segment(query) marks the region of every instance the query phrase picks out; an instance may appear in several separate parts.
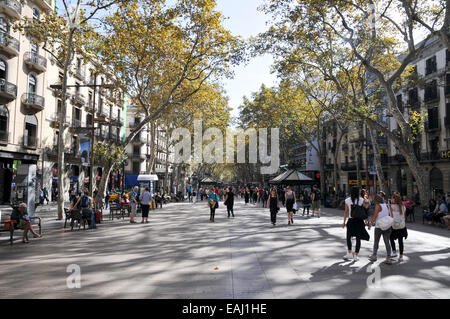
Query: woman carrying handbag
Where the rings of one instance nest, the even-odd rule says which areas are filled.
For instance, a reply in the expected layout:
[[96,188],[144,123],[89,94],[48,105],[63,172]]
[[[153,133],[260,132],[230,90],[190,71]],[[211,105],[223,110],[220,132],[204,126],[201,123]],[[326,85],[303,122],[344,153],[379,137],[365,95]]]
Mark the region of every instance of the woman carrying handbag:
[[[369,241],[370,237],[368,233],[365,228],[366,211],[363,206],[364,200],[360,195],[360,189],[357,187],[353,187],[351,190],[351,196],[345,199],[345,203],[344,220],[342,227],[347,229],[347,237],[346,235],[348,253],[342,258],[345,260],[349,260],[358,261],[358,256],[361,246],[361,240]],[[356,245],[354,253],[352,253],[352,239],[354,236],[356,239]],[[357,214],[362,212],[362,210],[363,214]],[[346,224],[347,217],[348,219]]]
[[403,204],[400,194],[397,193],[392,196],[392,203],[390,207],[391,216],[393,217],[394,221],[393,220],[392,231],[390,236],[390,240],[392,251],[391,258],[397,257],[396,247],[395,240],[398,240],[400,256],[399,261],[403,261],[403,256],[404,248],[403,239],[406,239],[408,235],[406,225],[406,208]]
[[390,237],[392,231],[392,227],[391,227],[393,219],[390,215],[389,209],[385,203],[383,198],[379,194],[375,198],[375,204],[376,204],[373,218],[369,226],[369,231],[371,226],[371,225],[375,225],[375,234],[373,250],[373,255],[369,256],[369,260],[373,262],[377,260],[377,253],[380,239],[382,235],[384,241],[387,253],[385,263],[389,265],[392,264],[391,258],[391,254]]
[[208,197],[208,204],[210,208],[210,221],[213,222],[214,222],[215,215],[215,211],[218,207],[218,201],[219,203],[218,195],[215,193],[214,188],[211,188],[211,190]]

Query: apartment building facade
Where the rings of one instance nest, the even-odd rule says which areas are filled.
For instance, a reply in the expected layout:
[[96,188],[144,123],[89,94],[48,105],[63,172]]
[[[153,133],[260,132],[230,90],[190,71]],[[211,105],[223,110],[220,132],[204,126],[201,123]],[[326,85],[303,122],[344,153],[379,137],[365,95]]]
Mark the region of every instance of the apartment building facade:
[[[425,116],[425,123],[423,132],[417,139],[414,145],[415,151],[420,163],[424,167],[433,197],[438,197],[450,191],[450,55],[448,51],[438,38],[426,43],[426,49],[419,58],[410,65],[414,67],[420,81],[412,81],[401,88],[396,94],[396,98],[404,117],[408,118],[410,111],[422,112]],[[375,173],[373,148],[367,127],[363,126],[355,126],[348,129],[349,133],[344,135],[341,142],[338,159],[338,191],[348,192],[351,187],[358,184],[358,167],[362,186],[373,191],[377,189],[378,184]],[[418,192],[417,184],[405,159],[390,140],[385,136],[378,134],[376,138],[379,146],[383,169],[388,188],[392,191],[397,191],[412,197]],[[328,192],[333,192],[334,153],[338,151],[337,146],[337,141],[341,136],[342,132],[331,122],[329,133],[324,136],[324,146],[327,150],[323,159],[325,164]],[[396,130],[398,126],[394,119],[385,113],[379,120],[387,124],[391,131]]]
[[[154,186],[154,190],[164,190],[171,189],[173,185],[174,158],[173,147],[170,143],[165,126],[157,123],[148,123],[136,136],[127,147],[128,163],[125,168],[125,173],[127,181],[127,186],[132,186],[137,184],[137,176],[141,174],[154,174],[158,176],[158,181]],[[136,115],[140,112],[134,107],[127,107],[127,136],[139,125],[141,118]],[[151,161],[152,147],[154,150],[155,157],[152,164]]]
[[[52,88],[51,85],[60,84],[63,76],[61,67],[32,39],[12,30],[12,25],[23,16],[38,19],[43,15],[55,10],[55,0],[30,0],[22,2],[15,0],[0,0],[0,204],[8,204],[26,199],[20,184],[25,189],[45,187],[50,191],[57,188],[57,155],[59,128],[59,115],[62,107],[61,90]],[[84,85],[108,83],[108,75],[96,73],[95,65],[85,65],[80,57],[76,57],[67,82],[71,86],[68,90],[65,127],[65,159],[66,165],[64,169],[65,187],[64,196],[68,198],[69,188],[77,189],[89,183],[90,169],[87,151],[90,147],[90,137],[87,128],[95,127],[95,141],[121,144],[122,127],[126,117],[122,96],[112,96],[109,90],[89,88]],[[118,184],[120,180],[119,172],[114,172],[110,185]],[[102,172],[94,163],[96,181],[100,179]],[[24,185],[24,175],[28,175],[28,187]]]

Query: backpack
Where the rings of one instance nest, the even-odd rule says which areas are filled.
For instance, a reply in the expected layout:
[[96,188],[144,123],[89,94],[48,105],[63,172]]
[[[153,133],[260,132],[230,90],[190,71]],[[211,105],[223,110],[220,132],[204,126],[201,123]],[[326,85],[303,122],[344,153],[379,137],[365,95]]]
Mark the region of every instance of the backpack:
[[351,218],[362,220],[364,220],[368,218],[368,214],[367,209],[362,206],[355,204],[352,203],[351,208]]
[[81,199],[81,208],[89,208],[90,200],[88,196],[84,195]]

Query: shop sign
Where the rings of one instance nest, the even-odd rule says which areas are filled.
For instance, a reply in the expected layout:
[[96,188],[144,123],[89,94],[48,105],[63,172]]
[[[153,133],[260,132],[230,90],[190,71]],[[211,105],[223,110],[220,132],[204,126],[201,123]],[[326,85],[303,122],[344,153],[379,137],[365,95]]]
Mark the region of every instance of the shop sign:
[[441,152],[441,159],[450,159],[450,150],[445,151]]

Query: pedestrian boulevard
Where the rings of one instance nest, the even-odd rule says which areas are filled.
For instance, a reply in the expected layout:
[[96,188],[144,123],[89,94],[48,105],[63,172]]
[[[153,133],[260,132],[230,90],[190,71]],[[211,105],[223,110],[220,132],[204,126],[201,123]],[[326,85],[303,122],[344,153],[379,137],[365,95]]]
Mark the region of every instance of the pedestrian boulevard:
[[[190,299],[265,298],[446,298],[450,297],[450,231],[416,222],[407,224],[409,236],[405,243],[405,262],[388,265],[382,264],[385,254],[384,244],[380,243],[378,262],[372,263],[368,260],[373,243],[373,228],[370,242],[363,241],[359,261],[345,261],[341,258],[346,254],[345,231],[342,227],[342,211],[324,208],[320,219],[295,215],[294,225],[288,226],[285,209],[281,209],[276,227],[272,226],[268,209],[258,208],[238,200],[235,205],[235,219],[229,219],[222,202],[216,213],[215,223],[209,222],[209,209],[205,203],[174,203],[150,212],[150,224],[129,224],[128,219],[103,222],[96,230],[76,231],[64,230],[59,227],[44,228],[43,239],[31,239],[28,245],[17,242],[11,246],[0,240],[0,298],[186,298]],[[68,288],[68,265],[79,265],[81,288]]]

